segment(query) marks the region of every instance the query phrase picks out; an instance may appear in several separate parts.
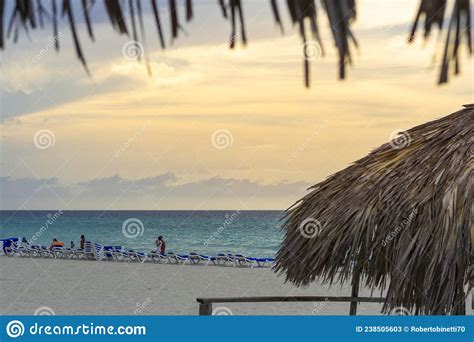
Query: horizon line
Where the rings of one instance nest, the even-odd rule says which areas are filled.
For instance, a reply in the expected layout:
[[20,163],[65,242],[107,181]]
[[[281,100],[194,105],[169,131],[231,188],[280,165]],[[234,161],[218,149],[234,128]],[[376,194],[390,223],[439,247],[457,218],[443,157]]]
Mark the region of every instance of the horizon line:
[[111,211],[193,211],[197,212],[208,211],[286,211],[286,209],[0,209],[0,211],[16,211],[21,212],[26,211],[24,212],[33,211],[100,211],[104,212]]

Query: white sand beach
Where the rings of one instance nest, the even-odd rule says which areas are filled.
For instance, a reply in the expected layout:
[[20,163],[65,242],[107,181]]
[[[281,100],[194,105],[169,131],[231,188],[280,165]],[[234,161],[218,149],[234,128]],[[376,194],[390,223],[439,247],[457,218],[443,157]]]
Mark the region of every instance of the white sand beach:
[[[266,296],[310,295],[317,296],[350,296],[350,286],[334,286],[330,288],[316,284],[304,289],[284,283],[284,278],[276,275],[270,268],[255,269],[224,267],[128,263],[97,261],[4,257],[0,257],[0,310],[1,315],[16,314],[33,314],[35,310],[41,307],[50,307],[56,315],[186,315],[198,315],[197,297]],[[214,304],[214,307],[228,307],[234,315],[348,315],[349,303],[289,303],[270,303]],[[359,304],[358,315],[380,315],[381,304]],[[361,295],[369,295],[368,291],[361,290]]]

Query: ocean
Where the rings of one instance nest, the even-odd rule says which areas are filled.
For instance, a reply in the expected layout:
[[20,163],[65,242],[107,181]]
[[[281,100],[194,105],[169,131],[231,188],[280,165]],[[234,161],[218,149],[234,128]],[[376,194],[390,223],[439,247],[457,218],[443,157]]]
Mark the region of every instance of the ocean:
[[155,248],[154,241],[161,234],[166,242],[166,250],[178,253],[188,253],[193,252],[210,255],[221,253],[240,253],[248,256],[261,257],[273,257],[278,249],[283,237],[283,233],[280,228],[283,211],[142,211],[16,211],[2,210],[0,214],[0,238],[14,237],[25,238],[33,244],[49,245],[54,237],[68,246],[72,240],[78,247],[81,234],[85,235],[86,240],[106,245],[121,245],[129,249],[147,252]]

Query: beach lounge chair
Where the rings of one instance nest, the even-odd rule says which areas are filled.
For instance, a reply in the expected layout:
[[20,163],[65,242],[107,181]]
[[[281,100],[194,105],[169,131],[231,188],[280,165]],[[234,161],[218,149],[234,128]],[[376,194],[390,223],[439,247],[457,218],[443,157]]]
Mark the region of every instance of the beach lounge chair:
[[189,255],[189,259],[190,263],[195,264],[199,264],[202,259],[199,254],[195,253],[190,253]]
[[85,249],[81,249],[80,248],[76,249],[72,249],[71,251],[70,258],[73,259],[84,259],[86,258],[86,254]]
[[117,254],[119,254],[115,251],[115,247],[113,246],[103,246],[103,259],[111,261],[116,261],[117,259]]
[[251,268],[258,267],[264,267],[268,265],[266,264],[271,264],[273,263],[275,259],[269,258],[260,258],[248,257],[244,257]]
[[39,256],[44,257],[54,258],[55,257],[55,253],[48,248],[50,247],[39,245],[37,245],[33,247],[38,250],[38,252]]
[[167,254],[163,254],[158,251],[154,250],[156,251],[151,251],[149,255],[151,261],[161,263],[161,262],[168,263],[170,262],[169,258]]
[[[61,248],[57,250],[60,252],[57,256],[59,256],[58,257],[70,259],[74,257],[75,253],[75,250],[71,248],[67,247],[59,247]],[[56,248],[58,247],[53,247]]]
[[189,255],[190,261],[194,264],[200,264],[198,263],[202,260],[198,257],[200,256],[196,253],[190,253]]
[[254,268],[255,267],[264,267],[268,265],[269,264],[271,265],[276,260],[272,258],[265,258],[247,257],[241,254],[235,254],[237,255],[233,256],[235,263],[235,265]]
[[167,254],[165,253],[161,253],[160,251],[159,256],[160,260],[166,262],[164,263],[169,263],[169,258]]
[[26,246],[27,252],[28,257],[41,257],[40,248],[34,245],[28,245]]
[[199,255],[200,260],[201,260],[205,262],[205,266],[208,266],[211,262],[213,265],[217,265],[217,258],[213,256],[201,255]]
[[138,258],[135,251],[131,250],[126,250],[128,251],[122,251],[122,254],[126,260],[130,262],[131,261],[137,261]]
[[229,261],[229,259],[228,255],[220,253],[219,253],[216,258],[216,261],[217,265],[224,266],[226,266]]
[[103,246],[99,244],[94,242],[86,241],[85,246],[85,255],[86,259],[89,259],[102,260],[103,256]]
[[176,255],[176,256],[179,262],[181,262],[183,264],[188,263],[192,263],[191,259],[189,255],[179,254]]
[[6,255],[11,256],[21,256],[21,253],[19,249],[19,239],[17,238],[7,238],[9,239],[4,239],[4,251]]
[[132,261],[137,261],[142,263],[147,261],[148,259],[148,254],[142,252],[136,251],[131,251],[129,252],[133,259]]
[[7,246],[8,255],[13,256],[15,256],[24,257],[29,255],[28,249],[26,245],[22,245],[21,243],[17,242],[12,242],[8,248]]
[[130,253],[125,250],[123,246],[114,246],[113,253],[115,260],[123,262],[128,261],[128,262],[132,260],[133,256]]
[[215,265],[216,265],[217,259],[216,257],[198,254],[196,253],[190,253],[189,256],[190,262],[194,264],[198,264],[202,261],[203,261],[205,266],[208,266],[211,262]]
[[15,256],[17,253],[17,246],[16,242],[10,242],[9,245],[7,241],[7,247],[5,247],[5,254],[9,256]]
[[247,257],[244,256],[240,254],[231,255],[234,262],[234,267],[237,266],[250,266],[250,264],[247,258]]
[[148,254],[142,252],[131,250],[126,251],[122,250],[116,252],[116,256],[119,258],[116,260],[132,262],[131,261],[145,262],[148,258]]
[[238,266],[249,266],[249,264],[245,256],[244,256],[240,254],[235,254],[228,253],[226,255],[229,265],[230,263],[233,267]]
[[264,258],[265,260],[264,266],[272,267],[274,264],[276,259],[274,258]]
[[161,261],[161,259],[159,255],[160,253],[155,250],[153,250],[149,252],[150,259],[153,263],[154,262],[160,263]]
[[3,251],[5,255],[10,255],[10,254],[12,251],[12,244],[19,241],[19,239],[15,237],[11,237],[11,238],[2,239],[1,241],[3,242]]
[[61,258],[65,257],[65,251],[64,247],[56,246],[51,249],[51,250],[53,253],[55,258]]
[[123,261],[128,260],[128,255],[125,254],[124,249],[122,246],[104,246],[97,244],[95,244],[94,248],[93,248],[95,252],[94,253],[96,257],[97,260],[120,261]]
[[92,242],[88,241],[85,242],[84,250],[85,258],[88,259],[92,259],[94,254],[93,250],[94,248],[94,246]]
[[168,256],[168,260],[170,264],[178,264],[179,262],[174,252],[170,252],[166,255]]
[[[116,261],[122,261],[122,259],[124,259],[123,255],[124,247],[122,246],[117,245],[115,246],[108,246],[111,247],[108,252],[112,255],[112,259]],[[105,246],[104,249],[105,251]]]
[[170,262],[170,263],[181,264],[190,263],[192,262],[189,255],[180,254],[176,254],[172,252],[168,253],[168,258]]

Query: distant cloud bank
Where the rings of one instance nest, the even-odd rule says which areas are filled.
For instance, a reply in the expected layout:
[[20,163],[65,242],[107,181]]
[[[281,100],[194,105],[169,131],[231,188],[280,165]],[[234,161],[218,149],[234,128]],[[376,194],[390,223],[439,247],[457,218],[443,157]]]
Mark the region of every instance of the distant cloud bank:
[[[109,177],[92,179],[88,181],[71,184],[63,184],[56,178],[22,178],[0,177],[1,199],[1,209],[23,210],[46,209],[136,209],[200,209],[217,209],[240,208],[245,210],[258,209],[284,209],[289,206],[303,194],[311,184],[304,182],[284,182],[268,184],[244,179],[237,179],[216,177],[190,182],[182,182],[174,173],[165,173],[157,176],[138,179],[130,179],[124,178],[117,174]],[[267,208],[265,203],[268,198],[272,201]],[[281,207],[274,208],[280,199]]]

